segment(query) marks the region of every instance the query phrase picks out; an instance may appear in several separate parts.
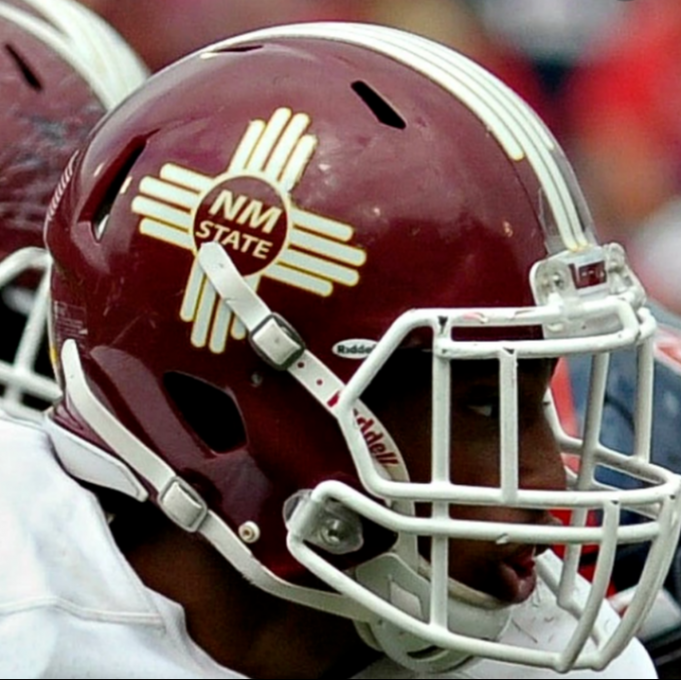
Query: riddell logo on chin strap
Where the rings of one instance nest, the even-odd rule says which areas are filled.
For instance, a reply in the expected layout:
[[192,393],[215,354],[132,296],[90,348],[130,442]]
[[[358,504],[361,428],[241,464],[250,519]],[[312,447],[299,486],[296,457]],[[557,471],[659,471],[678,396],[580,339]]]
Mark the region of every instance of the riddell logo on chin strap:
[[369,451],[374,459],[380,464],[385,466],[400,465],[400,460],[397,454],[389,448],[388,444],[389,438],[383,428],[372,417],[366,417],[356,413],[356,419]]

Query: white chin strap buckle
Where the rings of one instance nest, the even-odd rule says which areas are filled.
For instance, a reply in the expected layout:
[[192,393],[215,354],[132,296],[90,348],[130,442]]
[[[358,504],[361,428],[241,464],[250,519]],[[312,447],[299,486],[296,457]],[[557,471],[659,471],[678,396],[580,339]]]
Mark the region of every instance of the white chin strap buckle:
[[274,368],[281,371],[287,370],[301,358],[305,351],[305,346],[303,340],[288,322],[279,315],[272,313],[249,333],[249,340],[255,352],[267,363]]

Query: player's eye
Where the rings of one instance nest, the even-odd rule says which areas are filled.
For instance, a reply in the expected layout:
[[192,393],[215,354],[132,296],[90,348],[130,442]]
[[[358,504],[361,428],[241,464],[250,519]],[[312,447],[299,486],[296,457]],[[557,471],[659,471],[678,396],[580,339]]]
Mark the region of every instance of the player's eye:
[[468,401],[465,405],[466,409],[476,415],[485,418],[497,418],[499,414],[499,409],[498,398],[488,398],[486,399],[477,399]]
[[484,405],[468,405],[468,409],[474,413],[483,417],[492,417],[495,413],[495,407],[491,404],[486,404]]

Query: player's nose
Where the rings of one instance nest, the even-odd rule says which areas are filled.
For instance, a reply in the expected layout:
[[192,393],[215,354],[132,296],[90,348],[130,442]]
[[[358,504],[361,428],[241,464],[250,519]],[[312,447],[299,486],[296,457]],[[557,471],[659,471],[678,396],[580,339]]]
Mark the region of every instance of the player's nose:
[[521,488],[528,489],[557,491],[566,490],[566,475],[560,450],[552,429],[544,417],[520,427],[519,454],[519,484]]

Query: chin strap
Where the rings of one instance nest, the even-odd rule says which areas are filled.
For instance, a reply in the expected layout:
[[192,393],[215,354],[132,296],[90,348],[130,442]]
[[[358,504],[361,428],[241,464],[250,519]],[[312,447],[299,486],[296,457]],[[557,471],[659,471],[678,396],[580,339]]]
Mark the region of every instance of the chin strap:
[[[304,589],[279,580],[263,568],[233,531],[211,511],[201,497],[160,457],[124,427],[97,398],[89,386],[80,361],[77,344],[70,339],[63,344],[61,356],[68,395],[84,419],[119,457],[114,457],[63,430],[48,417],[47,425],[62,462],[76,477],[117,489],[144,501],[148,494],[137,475],[156,491],[158,504],[172,520],[187,530],[203,534],[251,583],[280,597],[350,618],[367,644],[383,652],[403,666],[422,673],[443,672],[463,663],[473,654],[464,650],[473,642],[497,640],[507,624],[511,610],[499,606],[494,599],[450,580],[446,607],[449,633],[463,642],[456,650],[435,644],[428,636],[417,634],[429,619],[429,608],[432,597],[429,566],[418,557],[414,536],[399,540],[391,552],[375,558],[346,573],[338,570],[324,554],[353,552],[362,544],[362,527],[360,515],[341,503],[314,502],[306,493],[299,494],[286,509],[290,548],[295,558],[333,588],[331,592]],[[276,316],[245,282],[222,249],[206,243],[200,251],[200,264],[224,301],[246,327],[255,350],[268,362],[292,373],[333,414],[335,399],[345,384],[307,350],[296,332],[282,319]],[[392,451],[399,451],[379,421],[358,400],[357,417],[370,418],[390,442]],[[408,479],[399,453],[395,465],[382,472],[387,477]],[[415,514],[409,502],[394,503],[392,510],[407,516]],[[373,504],[379,504],[339,482],[328,481],[318,486],[337,485]],[[344,549],[338,539],[352,534],[357,539]],[[380,470],[380,460],[373,461]]]
[[[428,565],[419,558],[414,535],[399,539],[392,551],[344,573],[330,562],[327,555],[352,553],[363,544],[361,514],[342,503],[315,502],[306,491],[296,495],[285,509],[289,548],[298,561],[332,587],[329,592],[298,587],[280,580],[267,572],[233,531],[207,505],[192,486],[183,481],[163,459],[127,430],[92,392],[82,367],[76,341],[67,339],[60,354],[68,395],[77,411],[117,456],[110,454],[75,437],[48,418],[46,424],[63,464],[76,477],[119,490],[143,501],[148,495],[147,486],[155,490],[158,504],[170,518],[186,530],[204,535],[247,579],[273,595],[352,619],[364,642],[406,667],[425,674],[445,671],[461,664],[473,654],[466,650],[470,643],[498,639],[507,624],[510,610],[498,607],[495,600],[450,581],[445,608],[450,645],[436,645],[428,634],[418,635],[426,629],[432,592]],[[274,314],[244,280],[222,248],[214,244],[204,244],[199,252],[199,264],[223,301],[247,328],[253,349],[273,367],[290,372],[335,418],[334,407],[345,384],[306,348],[301,338],[285,320]],[[409,480],[398,449],[383,426],[360,401],[355,402],[357,418],[371,421],[373,429],[396,455],[389,466],[374,457],[373,464],[386,478]],[[379,504],[341,482],[326,481],[318,486],[338,485],[351,494],[373,504]],[[404,516],[414,516],[413,504],[403,501],[392,505],[392,510]],[[461,640],[461,646],[451,650],[451,636]]]
[[[273,312],[246,282],[222,247],[215,243],[205,243],[199,250],[198,263],[222,300],[247,329],[249,340],[255,352],[272,367],[292,374],[303,386],[332,415],[344,383],[306,348],[303,339],[287,321]],[[429,566],[418,556],[414,540],[408,541],[400,540],[394,552],[382,555],[363,564],[354,570],[354,580],[375,597],[417,620],[428,621],[427,610],[431,596]],[[368,645],[383,652],[405,667],[424,673],[442,672],[461,664],[471,656],[469,652],[442,648],[389,622],[384,616],[369,622],[355,622],[359,634]],[[451,580],[449,596],[449,629],[453,633],[485,640],[497,640],[508,623],[510,611],[493,598]],[[301,494],[287,520],[287,528],[297,535],[296,545],[308,541],[329,552],[334,552],[328,544],[315,539],[323,530],[326,514],[336,523],[347,524],[349,529],[340,533],[350,536],[356,533],[338,510],[326,506],[315,514],[308,531],[299,519],[306,511],[307,495]],[[399,450],[388,432],[360,400],[354,406],[359,418],[369,419],[382,435],[382,439],[397,456],[391,467],[375,462],[382,473],[397,481],[408,481],[408,474]],[[393,507],[407,514],[414,514],[413,504],[404,502]],[[334,585],[339,585],[348,577],[332,578]],[[294,552],[297,558],[308,551]],[[301,511],[297,518],[292,518],[296,510]],[[419,564],[418,571],[408,564]],[[339,572],[327,562],[328,569]]]
[[[416,573],[395,554],[384,554],[358,567],[356,571],[357,580],[379,596],[420,620],[428,620],[428,612],[421,611],[430,598],[430,565],[421,558],[419,562],[419,573]],[[447,649],[433,645],[385,620],[374,623],[357,623],[356,627],[363,640],[372,647],[383,650],[386,654],[402,665],[416,672],[432,674],[447,671],[467,661],[472,656],[469,651]],[[511,607],[505,606],[494,598],[450,579],[448,606],[448,627],[450,632],[483,640],[498,640],[510,621]]]

